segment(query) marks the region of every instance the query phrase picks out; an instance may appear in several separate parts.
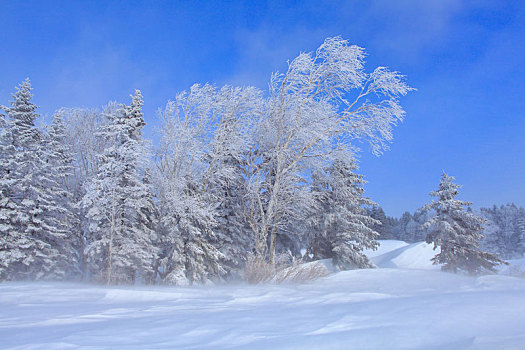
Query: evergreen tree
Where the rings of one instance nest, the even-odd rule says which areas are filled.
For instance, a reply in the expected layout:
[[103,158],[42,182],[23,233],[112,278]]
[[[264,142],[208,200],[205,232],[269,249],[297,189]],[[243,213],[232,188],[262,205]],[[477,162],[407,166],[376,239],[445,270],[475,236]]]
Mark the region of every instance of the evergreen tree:
[[411,228],[414,221],[410,212],[406,211],[402,215],[393,229],[393,238],[399,240],[405,241],[406,242],[410,242],[411,240],[410,234],[408,232],[410,228]]
[[0,280],[4,280],[9,278],[9,273],[8,268],[12,265],[20,262],[22,255],[19,248],[18,241],[22,239],[22,233],[18,230],[16,216],[18,204],[14,201],[12,194],[12,188],[14,181],[12,173],[13,171],[15,149],[12,140],[11,132],[4,115],[0,113]]
[[434,210],[437,214],[426,222],[424,226],[430,230],[426,239],[427,243],[434,243],[434,249],[439,245],[442,251],[432,259],[434,264],[443,264],[442,270],[456,273],[462,271],[472,274],[478,274],[486,271],[493,272],[496,265],[504,262],[494,255],[479,250],[479,242],[482,237],[481,232],[486,221],[470,212],[465,210],[465,206],[471,205],[471,203],[455,199],[461,186],[454,183],[454,177],[449,176],[443,172],[438,190],[429,194],[439,199],[425,206],[426,210]]
[[483,233],[485,236],[481,243],[482,247],[488,251],[509,259],[521,258],[525,252],[525,237],[520,225],[520,219],[525,217],[525,209],[521,207],[519,209],[514,203],[503,205],[498,207],[494,205],[492,208],[481,208],[480,215],[488,221]]
[[154,239],[154,233],[151,213],[155,210],[152,206],[150,185],[144,182],[144,174],[147,162],[147,152],[142,138],[141,129],[145,125],[142,115],[142,97],[140,91],[136,90],[130,106],[124,106],[108,117],[111,122],[101,127],[100,135],[109,140],[109,145],[100,157],[97,175],[88,185],[82,203],[88,210],[87,215],[90,220],[90,235],[86,249],[90,265],[92,279],[103,280],[107,283],[134,283],[137,276],[150,280],[155,258],[156,250],[152,243]]
[[2,232],[0,248],[0,275],[2,279],[61,279],[67,277],[75,260],[68,243],[69,233],[65,224],[61,221],[64,211],[57,199],[57,190],[58,186],[56,174],[51,168],[48,145],[44,145],[44,135],[35,125],[37,107],[31,101],[31,84],[27,78],[17,89],[10,107],[3,107],[9,118],[6,127],[2,133],[2,149],[6,152],[2,157],[2,169],[0,209],[0,228]]
[[74,169],[73,164],[73,155],[66,142],[65,126],[62,115],[58,113],[53,116],[51,127],[48,128],[45,151],[46,155],[46,161],[45,172],[50,180],[48,185],[53,195],[56,207],[55,218],[56,220],[55,225],[56,229],[64,235],[62,246],[65,250],[69,259],[63,262],[68,264],[64,268],[68,270],[69,275],[78,275],[80,270],[81,242],[81,232],[78,211],[74,204],[74,199],[72,191],[72,187]]
[[173,187],[173,192],[169,193],[170,203],[168,207],[168,215],[164,219],[169,231],[168,248],[164,266],[166,271],[164,282],[168,284],[179,285],[206,284],[222,278],[227,273],[225,266],[226,257],[217,248],[213,243],[218,240],[213,229],[217,223],[213,214],[213,210],[207,196],[202,191],[198,183],[189,178],[182,182],[177,185],[184,187],[177,189]]
[[52,166],[56,175],[57,181],[60,185],[62,193],[60,195],[64,197],[70,197],[72,193],[74,170],[74,159],[73,154],[67,142],[66,137],[65,126],[62,114],[57,113],[53,115],[51,126],[48,129],[48,138],[47,142],[48,154],[48,161]]
[[523,256],[525,256],[525,210],[524,208],[520,208],[520,212],[521,212],[520,218],[518,221],[520,232],[520,242],[519,247]]
[[373,206],[367,209],[368,215],[376,221],[372,228],[372,229],[378,233],[378,239],[383,239],[385,240],[393,238],[392,226],[388,216],[387,217],[384,211],[381,207],[377,205],[373,205]]
[[354,268],[362,268],[373,267],[373,265],[363,253],[363,249],[375,249],[379,246],[375,239],[378,234],[371,227],[379,222],[372,218],[363,207],[374,205],[372,201],[363,196],[363,186],[365,182],[362,175],[355,174],[357,167],[354,160],[346,156],[339,156],[328,169],[326,174],[315,174],[313,184],[313,190],[316,194],[318,205],[317,214],[311,218],[313,236],[308,247],[307,252],[314,260],[328,258],[332,258],[335,265],[344,270]]
[[393,228],[392,230],[393,234],[391,238],[401,240],[407,242],[415,242],[424,241],[426,237],[426,231],[423,226],[425,222],[427,222],[429,218],[429,212],[424,210],[417,210],[413,215],[408,212],[403,213],[400,219],[392,224]]

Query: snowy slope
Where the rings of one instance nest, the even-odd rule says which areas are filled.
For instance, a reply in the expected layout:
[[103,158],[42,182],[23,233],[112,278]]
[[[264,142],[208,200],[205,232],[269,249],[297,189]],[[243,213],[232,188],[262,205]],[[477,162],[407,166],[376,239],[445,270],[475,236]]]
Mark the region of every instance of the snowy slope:
[[525,348],[525,280],[506,276],[487,276],[476,278],[443,273],[435,270],[381,268],[341,272],[309,284],[252,286],[241,285],[191,288],[107,288],[76,284],[28,283],[0,283],[0,349],[66,349],[70,348],[109,349],[372,349],[488,349]]
[[[388,248],[385,248],[383,255],[369,256],[374,264],[379,267],[390,268],[400,268],[423,269],[435,269],[440,267],[432,264],[431,259],[440,252],[439,247],[435,250],[433,248],[433,244],[428,244],[424,242],[419,242],[411,244],[406,244],[397,249],[387,250],[387,249],[395,246],[395,244],[390,243]],[[382,244],[389,241],[381,241]],[[392,241],[396,243],[401,241]]]
[[365,255],[371,258],[381,255],[406,246],[409,244],[405,242],[397,240],[378,240],[379,244],[380,244],[378,248],[379,249],[374,250],[366,249],[364,251]]
[[524,277],[525,277],[525,258],[520,258],[522,259],[515,259],[507,261],[510,265],[499,265],[497,268],[500,274],[513,276]]

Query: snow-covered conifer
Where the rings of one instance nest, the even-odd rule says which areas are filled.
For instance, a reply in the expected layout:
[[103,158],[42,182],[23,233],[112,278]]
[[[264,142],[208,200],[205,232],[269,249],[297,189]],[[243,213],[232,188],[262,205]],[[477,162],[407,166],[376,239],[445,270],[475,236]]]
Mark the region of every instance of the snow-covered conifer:
[[364,196],[363,186],[365,182],[362,175],[355,174],[357,167],[351,155],[340,153],[324,174],[320,173],[315,174],[312,187],[317,199],[317,207],[310,220],[312,233],[307,252],[314,260],[328,258],[332,258],[335,265],[342,270],[372,267],[373,265],[363,253],[363,249],[375,249],[379,246],[375,239],[378,233],[371,228],[378,221],[369,216],[364,206],[371,206],[375,204]]
[[87,215],[90,220],[90,234],[86,249],[90,265],[90,273],[93,279],[102,280],[108,283],[134,283],[137,277],[150,279],[157,250],[152,243],[154,232],[149,213],[153,211],[150,186],[144,182],[144,173],[147,167],[147,148],[142,138],[141,129],[145,125],[142,115],[142,95],[137,89],[130,105],[114,110],[112,114],[107,116],[110,122],[99,129],[100,137],[107,139],[109,145],[100,156],[96,177],[90,180],[86,188],[86,193],[81,204],[87,208]]
[[503,262],[494,255],[479,250],[479,242],[482,237],[481,232],[486,220],[463,208],[472,204],[455,198],[461,186],[454,183],[454,177],[450,176],[443,172],[438,190],[430,193],[431,196],[437,197],[437,200],[425,206],[425,210],[434,210],[436,215],[428,220],[424,226],[430,230],[426,239],[427,243],[434,243],[434,248],[439,246],[441,250],[432,260],[436,264],[443,264],[442,269],[456,273],[462,271],[472,274],[477,274],[483,272],[493,272],[495,266]]
[[521,258],[525,252],[525,237],[524,232],[520,226],[520,222],[525,216],[525,209],[521,207],[519,208],[514,203],[498,206],[494,206],[491,208],[481,208],[480,215],[489,221],[483,232],[484,238],[480,244],[488,251],[508,259]]
[[53,208],[48,213],[46,219],[54,228],[54,231],[61,234],[63,238],[60,244],[66,258],[61,261],[62,267],[67,273],[68,277],[78,277],[80,257],[81,237],[78,215],[74,202],[74,194],[72,193],[73,171],[73,156],[66,142],[65,128],[62,116],[58,113],[53,116],[52,123],[43,139],[45,146],[41,148],[45,161],[42,167],[43,179],[42,183],[52,195]]
[[0,250],[0,273],[2,279],[61,279],[67,276],[75,261],[68,244],[69,234],[67,229],[60,220],[63,210],[56,200],[57,179],[51,168],[43,134],[35,125],[37,107],[31,101],[32,97],[29,79],[25,79],[17,89],[10,107],[3,107],[9,118],[2,135],[2,143],[7,152],[3,159],[1,184],[2,188],[0,227],[2,231]]

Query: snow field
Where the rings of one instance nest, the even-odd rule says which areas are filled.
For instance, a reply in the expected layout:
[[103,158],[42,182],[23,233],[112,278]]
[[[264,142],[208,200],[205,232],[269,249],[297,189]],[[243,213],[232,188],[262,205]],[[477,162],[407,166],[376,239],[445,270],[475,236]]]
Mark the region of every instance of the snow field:
[[70,348],[103,349],[390,349],[525,349],[525,280],[503,275],[482,276],[477,278],[444,273],[426,264],[412,264],[410,268],[402,268],[412,255],[414,261],[422,261],[428,247],[423,243],[404,245],[392,242],[390,247],[383,246],[382,254],[373,257],[375,263],[398,267],[347,271],[334,274],[311,283],[298,285],[234,285],[186,288],[150,287],[101,287],[79,284],[53,283],[0,283],[0,349],[66,349]]

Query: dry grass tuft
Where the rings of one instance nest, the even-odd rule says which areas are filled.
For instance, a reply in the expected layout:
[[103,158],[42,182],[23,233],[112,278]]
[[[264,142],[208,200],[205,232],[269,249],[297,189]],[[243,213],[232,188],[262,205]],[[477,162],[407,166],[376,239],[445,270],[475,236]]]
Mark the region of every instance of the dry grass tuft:
[[329,271],[323,263],[318,261],[304,263],[300,260],[295,260],[290,263],[287,256],[282,256],[277,259],[276,263],[272,265],[263,258],[255,255],[251,255],[248,260],[244,272],[244,278],[249,284],[270,283],[274,283],[278,284],[287,283],[305,283],[329,275]]

